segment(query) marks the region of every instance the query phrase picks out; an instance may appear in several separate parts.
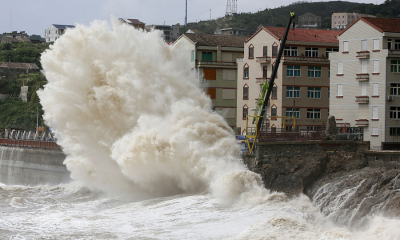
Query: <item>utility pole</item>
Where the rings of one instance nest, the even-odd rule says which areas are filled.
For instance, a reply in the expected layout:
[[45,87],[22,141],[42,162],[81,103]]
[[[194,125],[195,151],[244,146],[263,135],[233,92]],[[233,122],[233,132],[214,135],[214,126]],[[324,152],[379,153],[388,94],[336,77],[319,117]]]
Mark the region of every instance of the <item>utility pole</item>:
[[210,10],[210,21],[211,19],[211,8]]
[[186,0],[185,13],[185,28],[187,25],[187,0]]
[[37,109],[37,129],[38,127],[38,107]]

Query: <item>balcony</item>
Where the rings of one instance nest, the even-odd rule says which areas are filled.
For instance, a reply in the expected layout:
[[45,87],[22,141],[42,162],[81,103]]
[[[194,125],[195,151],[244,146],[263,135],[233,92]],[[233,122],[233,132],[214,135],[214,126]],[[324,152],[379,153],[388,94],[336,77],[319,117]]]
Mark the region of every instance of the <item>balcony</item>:
[[270,78],[266,78],[262,77],[263,78],[256,78],[256,83],[260,83],[264,82],[269,81]]
[[256,57],[256,62],[259,62],[261,64],[269,64],[271,60],[271,58],[266,56],[267,57]]
[[356,96],[356,98],[355,102],[359,103],[360,104],[368,104],[369,102],[369,96]]
[[356,57],[360,59],[365,59],[369,58],[370,54],[370,52],[368,51],[362,51],[358,52],[355,53],[357,53]]
[[198,61],[199,67],[211,66],[214,67],[232,67],[236,68],[237,67],[237,63],[235,62],[230,62],[214,61]]
[[283,56],[282,60],[283,59],[286,63],[314,63],[329,64],[330,61],[329,58],[325,57],[314,57],[296,56]]
[[400,50],[396,50],[390,49],[388,51],[388,57],[400,57]]
[[361,127],[368,127],[369,125],[369,121],[366,119],[359,119],[354,121],[356,121],[356,124],[354,125]]
[[242,63],[243,62],[243,58],[236,58],[236,63]]
[[370,81],[369,80],[369,74],[367,73],[359,73],[361,74],[356,74],[356,80],[360,82]]

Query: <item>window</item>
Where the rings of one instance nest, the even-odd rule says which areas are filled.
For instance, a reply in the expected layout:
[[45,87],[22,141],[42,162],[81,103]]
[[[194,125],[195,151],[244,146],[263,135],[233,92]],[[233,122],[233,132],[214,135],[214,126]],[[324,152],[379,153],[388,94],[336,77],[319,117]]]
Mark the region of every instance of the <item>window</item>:
[[367,94],[367,84],[366,83],[362,83],[361,86],[361,92],[360,96],[366,96]]
[[328,100],[330,97],[330,88],[328,86]]
[[221,110],[223,114],[223,116],[227,119],[235,119],[236,117],[236,109],[234,108],[221,108]]
[[343,85],[342,84],[338,84],[337,87],[337,96],[339,96],[343,97]]
[[277,88],[275,85],[272,89],[271,95],[271,99],[277,99]]
[[318,57],[318,48],[316,48],[306,47],[305,54],[308,57]]
[[191,62],[194,62],[194,55],[195,55],[193,50],[192,52],[191,50]]
[[249,88],[247,84],[246,83],[243,87],[243,100],[248,100],[248,96]]
[[310,119],[320,119],[321,117],[320,109],[307,109],[307,118]]
[[309,99],[310,98],[321,98],[321,87],[308,87],[307,94]]
[[212,61],[213,59],[212,52],[202,52],[202,61]]
[[226,81],[235,81],[236,79],[236,71],[231,69],[224,69],[222,70],[223,76],[223,80]]
[[272,48],[272,57],[276,57],[278,52],[278,46],[277,45],[273,45]]
[[298,120],[300,117],[300,109],[298,108],[286,108],[286,116],[289,117],[296,117]]
[[390,136],[400,136],[400,127],[390,127]]
[[378,128],[376,127],[372,127],[372,135],[374,136],[378,136]]
[[379,50],[379,39],[374,39],[373,42],[373,50]]
[[267,78],[268,77],[267,74],[267,67],[265,64],[263,67],[262,65],[263,73],[263,78]]
[[243,73],[244,78],[248,79],[249,77],[249,66],[246,64],[244,67],[244,75]]
[[373,73],[379,73],[379,60],[373,60]]
[[268,48],[267,46],[263,46],[263,57],[269,56],[268,55],[268,50],[267,52]]
[[299,98],[300,96],[300,87],[288,87],[290,86],[286,87],[286,97],[289,98]]
[[390,86],[390,95],[400,95],[400,83],[391,83]]
[[246,118],[248,114],[248,108],[246,104],[243,108],[243,114],[242,115],[243,119],[247,119]]
[[400,119],[400,107],[390,107],[390,118],[393,119]]
[[348,41],[344,41],[343,44],[343,52],[348,52],[349,51],[348,48]]
[[395,50],[399,50],[400,48],[400,39],[396,39],[395,42]]
[[378,107],[377,106],[373,106],[372,109],[372,119],[378,119]]
[[205,90],[207,95],[211,98],[209,99],[216,99],[216,88],[206,88]]
[[277,108],[275,105],[271,107],[271,118],[274,117],[278,116],[277,115]]
[[367,40],[362,40],[361,43],[361,51],[367,51]]
[[308,67],[308,77],[321,77],[321,67]]
[[210,69],[204,68],[203,71],[203,78],[206,80],[216,80],[216,69]]
[[253,45],[250,45],[249,49],[249,53],[248,58],[250,59],[254,58],[254,49]]
[[379,85],[378,83],[374,83],[373,86],[373,92],[372,96],[379,96],[379,87],[378,89]]
[[392,49],[392,40],[390,39],[386,40],[389,42],[387,42],[388,46],[388,49]]
[[361,73],[367,73],[368,72],[367,69],[367,60],[361,60]]
[[391,72],[399,73],[400,71],[400,60],[391,60]]
[[236,98],[236,93],[235,89],[222,89],[222,99],[231,100],[235,100]]
[[285,47],[284,52],[284,56],[297,56],[297,47],[292,47],[288,46],[290,47]]
[[343,64],[344,63],[340,62],[338,64],[338,70],[337,74],[339,74],[343,75]]
[[329,54],[332,52],[337,52],[340,50],[336,48],[326,48],[326,57],[329,58]]
[[287,76],[290,77],[296,76],[300,76],[300,66],[294,66],[288,65],[287,68]]

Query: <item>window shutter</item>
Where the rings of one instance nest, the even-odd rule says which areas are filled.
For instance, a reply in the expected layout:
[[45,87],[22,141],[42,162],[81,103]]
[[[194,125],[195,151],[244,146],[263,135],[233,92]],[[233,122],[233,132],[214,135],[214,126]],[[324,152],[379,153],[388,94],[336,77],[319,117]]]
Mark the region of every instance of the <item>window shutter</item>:
[[373,127],[372,130],[372,135],[378,135],[378,128],[377,127]]
[[379,73],[379,60],[374,60],[373,63],[373,69],[374,67],[373,72],[375,73]]
[[231,99],[236,99],[236,93],[235,89],[223,89],[222,92],[222,98],[224,99],[233,100]]
[[205,91],[208,96],[212,99],[216,99],[216,88],[206,88]]
[[361,43],[361,49],[362,51],[366,51],[367,49],[367,40],[362,40]]
[[361,63],[361,73],[367,73],[367,61],[366,60],[362,60]]
[[337,87],[337,96],[343,96],[343,85],[342,84],[338,84]]
[[236,72],[235,70],[223,69],[223,80],[236,80]]
[[379,39],[374,39],[373,42],[374,46],[373,50],[379,50]]
[[343,74],[343,64],[344,63],[340,62],[338,64],[338,72],[336,73],[340,74]]
[[344,41],[343,44],[343,50],[344,52],[348,52],[348,41]]
[[379,94],[378,89],[378,85],[379,87],[378,83],[374,83],[373,86],[373,96],[378,96]]
[[236,118],[236,108],[222,108],[222,112],[224,117],[227,119],[232,119]]
[[366,96],[367,94],[367,87],[366,83],[362,83],[361,86],[361,96]]
[[216,80],[216,69],[203,69],[203,73],[204,79],[209,80]]
[[372,112],[372,119],[378,119],[378,108],[379,107],[375,106],[373,107],[372,108],[373,111]]
[[222,61],[225,62],[233,62],[232,57],[232,53],[227,53],[223,52],[222,55]]

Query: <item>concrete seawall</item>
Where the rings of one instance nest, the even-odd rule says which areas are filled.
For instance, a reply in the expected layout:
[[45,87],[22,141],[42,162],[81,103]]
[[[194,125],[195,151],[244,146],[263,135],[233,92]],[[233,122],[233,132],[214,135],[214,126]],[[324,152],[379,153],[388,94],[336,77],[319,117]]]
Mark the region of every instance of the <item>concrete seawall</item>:
[[16,148],[0,146],[0,182],[9,185],[31,185],[29,186],[47,184],[54,185],[69,182],[70,180],[70,175],[63,162],[66,157],[64,153],[61,150],[49,149],[50,150],[42,149]]

